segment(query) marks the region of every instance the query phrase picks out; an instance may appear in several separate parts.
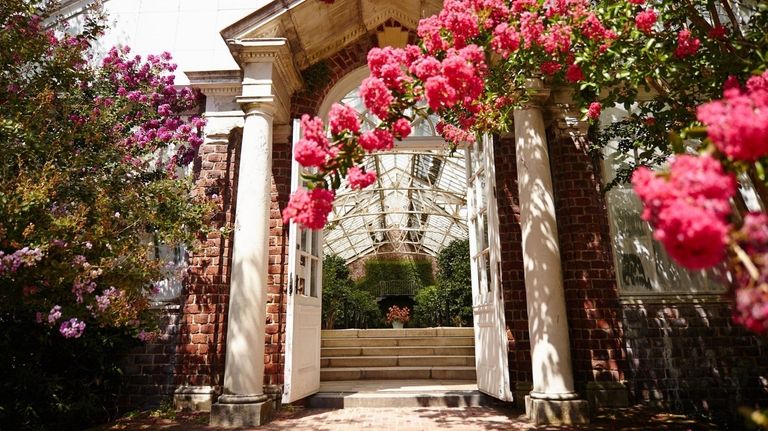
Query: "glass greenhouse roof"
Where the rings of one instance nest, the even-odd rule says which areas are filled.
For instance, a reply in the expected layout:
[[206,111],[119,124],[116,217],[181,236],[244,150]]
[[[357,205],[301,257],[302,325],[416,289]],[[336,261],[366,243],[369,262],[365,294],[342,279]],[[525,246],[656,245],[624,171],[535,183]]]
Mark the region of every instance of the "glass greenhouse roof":
[[[436,118],[417,117],[413,124],[414,136],[399,144],[394,151],[370,154],[364,161],[366,170],[376,172],[377,182],[364,190],[353,190],[345,186],[338,190],[334,208],[325,231],[324,253],[338,255],[350,262],[366,256],[381,253],[433,255],[453,240],[467,238],[465,160],[463,151],[458,150],[451,153],[446,144],[436,138],[435,126]],[[341,103],[351,106],[360,112],[364,129],[374,127],[378,120],[366,111],[356,89],[342,99]]]

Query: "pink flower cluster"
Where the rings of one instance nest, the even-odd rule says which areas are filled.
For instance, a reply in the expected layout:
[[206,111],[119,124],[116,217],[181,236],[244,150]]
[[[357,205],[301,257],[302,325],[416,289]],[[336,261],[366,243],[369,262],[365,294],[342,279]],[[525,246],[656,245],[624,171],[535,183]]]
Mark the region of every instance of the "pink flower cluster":
[[745,269],[742,262],[738,261],[737,271],[733,271],[735,279],[732,288],[734,303],[733,317],[734,321],[759,334],[768,333],[768,216],[764,213],[747,213],[744,218],[744,222],[736,237],[739,245],[745,252],[759,271],[759,277],[756,281]]
[[42,258],[42,251],[38,248],[31,249],[28,247],[24,247],[24,248],[17,250],[10,254],[0,251],[0,276],[18,271],[21,267],[31,267],[37,264]]
[[595,120],[599,119],[601,112],[602,107],[600,103],[598,102],[593,102],[588,106],[587,117],[590,119]]
[[687,29],[683,29],[678,34],[678,44],[675,50],[675,55],[680,58],[681,58],[693,55],[697,52],[700,46],[700,40],[692,35],[691,31]]
[[768,155],[768,71],[761,75],[750,78],[745,89],[741,89],[730,79],[723,99],[710,102],[699,106],[697,110],[697,118],[707,126],[707,133],[709,138],[719,150],[731,159],[751,162]]
[[[592,44],[600,45],[603,52],[618,37],[617,33],[606,26],[590,9],[589,0],[547,0],[543,2],[532,0],[515,0],[508,2],[497,0],[448,0],[439,14],[422,20],[416,33],[423,39],[427,58],[440,58],[474,44],[483,43],[504,59],[521,49],[531,52],[540,51],[545,59],[540,66],[544,75],[554,75],[565,70],[565,80],[575,83],[584,80],[584,71],[574,64],[573,48],[578,35],[585,38]],[[464,93],[459,89],[453,89],[446,85],[441,73],[434,72],[436,60],[424,60],[417,63],[419,70],[410,71],[424,82],[424,88],[431,107],[434,111],[453,108],[453,99]],[[649,20],[653,12],[649,11],[640,17],[641,26],[653,25]],[[431,83],[424,75],[422,63],[433,68]],[[477,74],[481,79],[485,71],[484,65]],[[490,36],[490,40],[485,42],[484,30]],[[477,114],[480,110],[470,110],[471,114]]]
[[644,33],[649,34],[653,33],[653,27],[657,20],[657,16],[656,12],[652,9],[647,9],[637,14],[635,20],[636,25],[639,30]]
[[367,187],[375,182],[377,177],[375,172],[367,172],[359,167],[355,166],[349,169],[347,178],[351,188],[356,189],[361,189]]
[[300,188],[291,195],[288,205],[283,212],[283,221],[287,224],[291,220],[307,228],[317,230],[322,229],[327,222],[328,214],[331,212],[335,195],[333,191],[320,188],[316,188],[308,191],[306,189]]
[[111,305],[112,301],[124,295],[123,291],[119,290],[112,286],[111,286],[103,292],[102,295],[95,295],[96,307],[99,312],[104,312]]
[[752,331],[759,334],[765,334],[768,330],[768,290],[764,284],[759,288],[744,287],[736,288],[734,295],[734,310],[733,319],[735,323],[740,324]]
[[642,167],[635,171],[632,181],[634,188],[644,205],[643,219],[650,222],[654,228],[654,237],[662,243],[670,256],[683,266],[692,269],[710,268],[724,260],[728,240],[730,207],[729,199],[736,194],[736,182],[734,176],[725,172],[720,162],[710,156],[692,156],[684,155],[676,157],[670,165],[668,177],[659,176],[649,169]]
[[55,305],[50,311],[47,318],[48,323],[51,325],[55,324],[58,319],[60,319],[62,315],[61,310],[62,307],[58,305]]
[[59,332],[66,338],[79,338],[83,333],[86,327],[86,323],[76,318],[72,318],[60,324]]
[[[294,156],[297,161],[304,166],[311,167],[322,167],[331,158],[335,155],[335,148],[330,147],[330,142],[325,133],[322,120],[318,117],[311,118],[306,114],[302,116],[301,125],[303,133],[303,138],[296,145],[294,152]],[[334,127],[339,127],[347,120],[339,119],[334,121]],[[332,111],[339,113],[343,116],[347,113],[341,109],[337,109],[335,105]]]
[[[158,56],[149,55],[144,63],[139,55],[129,57],[130,47],[112,48],[102,61],[101,73],[115,86],[116,98],[96,98],[91,115],[101,115],[107,110],[123,118],[122,129],[113,131],[120,136],[128,132],[128,137],[124,139],[123,145],[135,154],[151,152],[168,147],[171,143],[176,145],[176,149],[167,164],[168,170],[173,170],[177,166],[185,166],[192,161],[203,141],[199,135],[205,123],[204,119],[192,116],[188,121],[184,118],[187,112],[195,109],[198,104],[198,93],[186,87],[178,89],[174,86],[175,76],[171,73],[176,69],[176,65],[172,63],[170,54],[166,52]],[[141,163],[141,157],[134,157],[134,163]]]

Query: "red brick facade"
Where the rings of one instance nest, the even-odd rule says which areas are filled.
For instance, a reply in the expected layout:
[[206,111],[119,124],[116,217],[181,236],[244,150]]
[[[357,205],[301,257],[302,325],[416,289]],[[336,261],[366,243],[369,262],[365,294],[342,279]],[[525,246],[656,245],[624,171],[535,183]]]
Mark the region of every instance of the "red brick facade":
[[[182,296],[182,316],[180,322],[176,369],[176,384],[194,386],[219,386],[223,380],[226,330],[226,315],[229,299],[229,287],[231,263],[232,235],[214,231],[201,239],[202,244],[198,252],[191,255],[188,276]],[[213,220],[217,226],[229,226],[234,222],[239,150],[242,134],[240,130],[235,130],[228,137],[212,138],[201,146],[199,165],[196,173],[199,190],[210,196],[215,196],[219,206]]]
[[291,167],[292,156],[291,151],[291,143],[283,138],[282,142],[277,141],[273,142],[272,181],[271,207],[270,212],[270,235],[269,282],[268,287],[265,334],[265,378],[264,383],[270,387],[270,391],[281,391],[283,382],[283,371],[285,356],[285,336],[286,308],[285,297],[287,281],[288,264],[288,229],[283,224],[281,214],[288,202],[290,193]]
[[585,140],[574,139],[565,132],[552,128],[548,135],[560,248],[575,381],[580,384],[592,381],[623,381],[626,366],[622,335],[621,314],[611,251],[611,243],[606,206],[601,193],[601,173],[598,164],[593,162],[587,152]]
[[532,382],[530,344],[522,252],[522,236],[520,224],[520,215],[514,138],[505,138],[495,140],[494,150],[496,174],[496,192],[499,223],[502,269],[502,289],[505,308],[505,320],[510,341],[508,358],[511,382],[515,385],[520,382]]

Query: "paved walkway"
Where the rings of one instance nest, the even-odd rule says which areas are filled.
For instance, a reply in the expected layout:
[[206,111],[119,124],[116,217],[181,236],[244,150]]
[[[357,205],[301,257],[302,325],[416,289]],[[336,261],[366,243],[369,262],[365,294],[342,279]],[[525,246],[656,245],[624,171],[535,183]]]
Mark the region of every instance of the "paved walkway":
[[[598,415],[588,427],[538,427],[531,425],[519,411],[501,407],[431,408],[400,408],[323,410],[298,407],[289,407],[281,411],[274,421],[264,426],[249,429],[271,431],[357,431],[361,430],[374,431],[382,430],[401,431],[434,430],[538,430],[594,430],[603,431],[626,430],[703,430],[708,431],[718,429],[711,425],[694,421],[683,416],[656,412],[640,407],[618,410]],[[222,431],[222,429],[206,425],[208,416],[199,414],[180,414],[173,420],[148,417],[121,420],[113,424],[95,429],[94,431],[118,430],[129,431],[157,430],[164,431]]]

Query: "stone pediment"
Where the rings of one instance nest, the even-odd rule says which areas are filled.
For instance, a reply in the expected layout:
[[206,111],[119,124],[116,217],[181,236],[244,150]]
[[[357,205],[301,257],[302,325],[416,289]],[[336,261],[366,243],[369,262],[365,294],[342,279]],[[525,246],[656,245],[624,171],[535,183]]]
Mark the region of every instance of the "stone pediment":
[[319,0],[284,0],[272,2],[245,18],[224,29],[221,34],[228,43],[241,40],[268,38],[287,38],[295,62],[299,69],[303,69],[334,53],[368,33],[372,32],[389,20],[393,20],[410,29],[415,29],[420,19],[438,13],[443,3],[439,0],[392,0],[388,1],[376,0],[337,0],[332,4],[327,4]]

